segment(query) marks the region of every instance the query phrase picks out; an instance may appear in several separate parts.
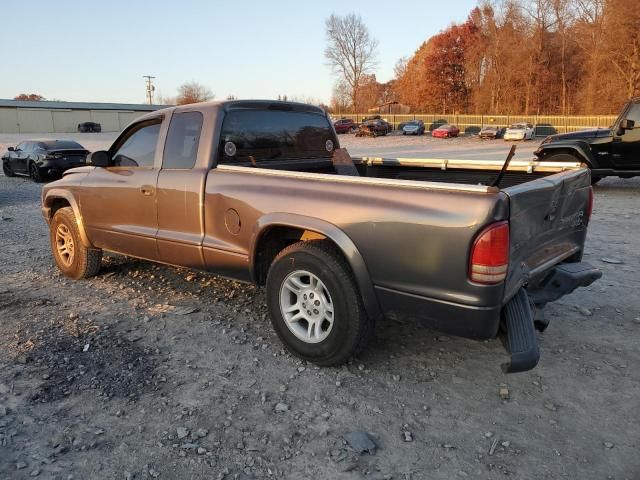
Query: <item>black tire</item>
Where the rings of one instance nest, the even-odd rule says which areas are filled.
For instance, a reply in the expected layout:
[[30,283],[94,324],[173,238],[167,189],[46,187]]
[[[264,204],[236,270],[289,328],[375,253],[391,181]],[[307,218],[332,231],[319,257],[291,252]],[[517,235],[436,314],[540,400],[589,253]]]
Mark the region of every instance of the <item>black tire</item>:
[[[583,162],[579,158],[571,154],[565,153],[556,153],[543,157],[542,161],[549,161],[554,162],[552,161],[563,162],[579,162],[577,163]],[[600,181],[602,177],[591,175],[591,184],[594,185]]]
[[[83,245],[78,228],[76,217],[71,207],[64,207],[56,211],[50,223],[50,241],[52,253],[55,262],[60,271],[66,276],[75,279],[81,279],[90,277],[96,275],[100,269],[102,256],[102,250],[98,249],[88,248]],[[58,246],[62,244],[68,245],[68,242],[61,242],[61,237],[67,237],[67,233],[70,238],[70,242],[71,254],[66,255],[61,253]]]
[[2,167],[4,175],[8,177],[13,177],[16,175],[15,174],[6,161],[3,161],[2,163]]
[[[322,366],[334,366],[342,364],[364,347],[373,333],[374,321],[367,316],[362,299],[350,268],[336,247],[326,239],[296,243],[282,250],[274,260],[269,270],[266,283],[268,309],[273,326],[280,339],[291,353],[303,359]],[[302,271],[313,274],[323,283],[333,307],[333,324],[323,340],[313,343],[300,339],[287,324],[281,306],[281,300],[285,282],[290,276]],[[301,292],[296,298],[300,299]]]
[[35,162],[31,162],[29,163],[28,172],[30,177],[34,182],[39,183],[43,181],[44,181],[44,177],[40,169]]

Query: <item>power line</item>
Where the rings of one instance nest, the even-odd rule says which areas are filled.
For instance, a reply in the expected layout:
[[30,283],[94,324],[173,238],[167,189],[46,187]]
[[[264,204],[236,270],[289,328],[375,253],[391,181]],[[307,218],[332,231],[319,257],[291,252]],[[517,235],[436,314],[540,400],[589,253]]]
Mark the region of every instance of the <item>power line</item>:
[[155,90],[155,86],[152,84],[152,80],[156,78],[155,76],[145,75],[144,74],[143,78],[146,78],[147,84],[146,88],[148,101],[149,105],[153,104],[153,94]]

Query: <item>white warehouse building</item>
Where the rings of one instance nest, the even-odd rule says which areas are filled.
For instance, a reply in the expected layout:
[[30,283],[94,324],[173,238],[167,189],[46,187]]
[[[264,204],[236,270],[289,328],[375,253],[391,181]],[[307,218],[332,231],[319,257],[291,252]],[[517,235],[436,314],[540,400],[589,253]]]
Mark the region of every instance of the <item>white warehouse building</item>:
[[29,101],[7,100],[0,99],[0,133],[68,133],[77,131],[79,123],[88,122],[100,123],[103,132],[118,132],[138,116],[165,107],[164,105],[97,103],[50,101]]

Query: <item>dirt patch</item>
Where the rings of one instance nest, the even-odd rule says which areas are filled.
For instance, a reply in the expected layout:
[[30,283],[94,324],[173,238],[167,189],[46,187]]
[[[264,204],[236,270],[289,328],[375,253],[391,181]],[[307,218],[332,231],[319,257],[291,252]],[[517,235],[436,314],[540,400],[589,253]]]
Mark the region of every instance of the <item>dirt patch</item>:
[[143,348],[135,342],[121,338],[108,331],[100,331],[99,327],[89,322],[72,322],[65,322],[65,326],[71,323],[71,328],[81,331],[72,333],[66,328],[57,329],[53,327],[49,328],[40,336],[34,340],[35,347],[27,353],[36,368],[46,370],[43,376],[44,382],[33,394],[31,400],[35,402],[51,402],[90,389],[96,391],[99,396],[135,399],[140,395],[158,389],[154,376],[156,362],[148,349]]

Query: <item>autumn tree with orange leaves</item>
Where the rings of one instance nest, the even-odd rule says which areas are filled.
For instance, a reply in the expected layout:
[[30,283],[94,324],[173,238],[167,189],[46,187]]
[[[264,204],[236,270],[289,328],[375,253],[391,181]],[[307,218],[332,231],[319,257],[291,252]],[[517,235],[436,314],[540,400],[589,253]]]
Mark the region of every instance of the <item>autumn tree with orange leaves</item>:
[[426,40],[395,74],[394,97],[414,111],[449,113],[560,114],[604,114],[617,112],[628,98],[640,95],[640,3],[626,0],[503,0],[492,2],[484,1],[471,12],[466,22],[454,25]]

